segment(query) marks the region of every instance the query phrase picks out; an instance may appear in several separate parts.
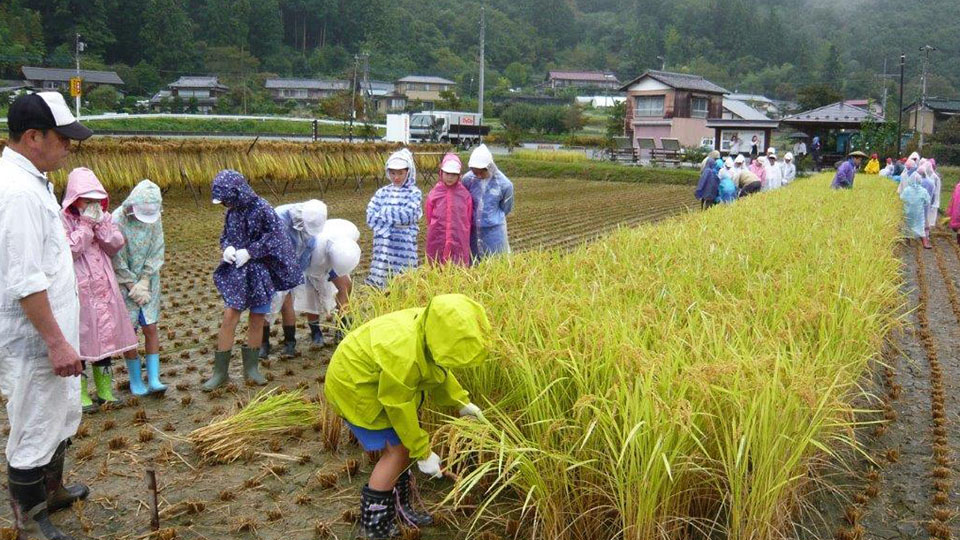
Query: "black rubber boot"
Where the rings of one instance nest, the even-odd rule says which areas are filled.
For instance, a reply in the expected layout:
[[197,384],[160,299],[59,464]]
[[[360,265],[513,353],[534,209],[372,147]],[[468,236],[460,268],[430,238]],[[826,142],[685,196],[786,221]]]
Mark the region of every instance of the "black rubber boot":
[[263,328],[262,343],[259,350],[259,358],[266,359],[269,355],[271,351],[270,338],[270,329],[269,325],[265,324]]
[[419,511],[414,507],[412,499],[415,488],[413,483],[414,481],[410,473],[407,469],[398,478],[394,489],[394,493],[396,497],[397,511],[400,518],[410,525],[418,528],[424,526],[428,526],[433,523],[433,519],[428,512]]
[[324,345],[324,337],[322,331],[320,327],[319,322],[309,322],[308,325],[310,330],[311,338],[312,343],[320,346]]
[[22,532],[28,520],[33,520],[37,525],[46,540],[72,540],[74,539],[61,531],[50,521],[47,506],[44,468],[18,469],[8,466],[8,482],[16,529]]
[[361,521],[364,538],[380,540],[399,537],[400,531],[396,522],[396,509],[394,495],[392,491],[375,491],[365,485],[362,491],[361,512]]
[[289,359],[296,357],[296,341],[295,332],[296,328],[293,324],[289,326],[285,325],[283,326],[284,342],[284,349],[281,354],[281,358]]
[[245,346],[241,349],[243,368],[243,376],[246,381],[251,381],[257,385],[267,385],[266,380],[259,371],[259,362],[260,358],[257,350]]
[[66,448],[70,445],[68,440],[64,440],[58,447],[49,464],[44,467],[44,474],[47,499],[47,510],[51,513],[70,507],[74,502],[86,498],[90,492],[89,488],[83,484],[73,484],[65,487],[62,483]]

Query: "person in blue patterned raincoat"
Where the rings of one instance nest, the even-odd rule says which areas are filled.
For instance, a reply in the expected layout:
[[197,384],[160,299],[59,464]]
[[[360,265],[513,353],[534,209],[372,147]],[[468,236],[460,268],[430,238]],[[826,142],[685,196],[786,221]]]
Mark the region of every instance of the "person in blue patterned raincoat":
[[228,208],[221,237],[222,261],[214,273],[214,281],[224,300],[225,308],[215,353],[213,375],[203,386],[203,391],[211,391],[227,382],[235,330],[243,311],[250,311],[246,346],[241,349],[244,379],[258,385],[265,385],[266,381],[259,371],[259,351],[266,314],[270,312],[271,302],[276,292],[289,290],[303,283],[304,277],[281,219],[267,201],[258,196],[239,172],[232,170],[222,170],[213,180],[211,191],[214,204],[222,204]]
[[136,349],[125,352],[125,357],[130,379],[130,390],[133,395],[142,396],[148,393],[162,393],[167,389],[159,380],[160,349],[157,323],[160,315],[161,295],[160,270],[164,263],[165,243],[161,218],[162,198],[160,188],[149,180],[142,180],[131,192],[121,206],[114,210],[113,219],[126,240],[125,246],[111,259],[133,327],[141,329],[143,333],[148,382],[144,385],[141,360]]
[[471,230],[471,250],[474,262],[492,255],[510,252],[506,218],[512,210],[514,202],[514,188],[512,183],[498,168],[494,162],[493,157],[486,145],[481,145],[472,152],[468,164],[470,171],[464,175],[461,182],[470,192],[473,199],[473,226]]
[[418,223],[422,216],[422,193],[416,186],[416,168],[412,153],[405,148],[392,154],[386,162],[386,176],[390,184],[378,189],[368,204],[366,212],[366,222],[373,232],[373,248],[369,274],[365,282],[381,289],[386,288],[390,277],[416,267],[418,263],[417,237],[419,229]]

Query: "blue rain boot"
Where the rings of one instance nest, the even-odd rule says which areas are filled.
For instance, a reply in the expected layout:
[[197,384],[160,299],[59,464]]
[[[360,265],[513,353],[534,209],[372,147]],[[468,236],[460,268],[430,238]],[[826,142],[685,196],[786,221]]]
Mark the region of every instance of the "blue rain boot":
[[166,386],[161,383],[159,379],[159,354],[147,354],[145,356],[148,380],[148,386],[150,393],[162,393],[166,391]]
[[148,392],[143,382],[142,373],[141,359],[139,356],[135,359],[127,359],[126,363],[129,375],[130,392],[136,396],[145,396]]

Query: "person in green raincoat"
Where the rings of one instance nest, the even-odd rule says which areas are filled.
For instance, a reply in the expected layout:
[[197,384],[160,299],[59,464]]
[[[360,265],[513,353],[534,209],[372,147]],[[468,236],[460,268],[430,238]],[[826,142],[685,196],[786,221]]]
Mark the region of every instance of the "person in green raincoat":
[[160,188],[149,180],[142,180],[131,192],[121,206],[114,210],[113,219],[127,241],[124,246],[113,258],[113,265],[133,327],[142,329],[145,343],[145,359],[147,370],[147,386],[143,381],[141,360],[136,349],[126,352],[125,357],[130,378],[130,389],[132,394],[142,396],[148,393],[163,393],[167,388],[159,381],[159,339],[157,325],[161,305],[160,270],[164,262],[165,242],[161,219],[162,199]]
[[433,523],[430,515],[416,510],[411,503],[412,478],[408,470],[411,458],[415,459],[421,472],[435,478],[442,476],[439,456],[431,451],[429,437],[419,424],[418,409],[428,395],[435,405],[458,408],[461,416],[482,418],[482,414],[450,370],[478,366],[487,360],[491,327],[483,307],[461,293],[435,296],[425,307],[406,309],[375,318],[349,333],[335,351],[326,373],[325,390],[327,401],[346,422],[366,451],[384,451],[362,492],[361,519],[366,538],[390,538],[399,534],[395,519],[398,514],[410,525],[419,526]]

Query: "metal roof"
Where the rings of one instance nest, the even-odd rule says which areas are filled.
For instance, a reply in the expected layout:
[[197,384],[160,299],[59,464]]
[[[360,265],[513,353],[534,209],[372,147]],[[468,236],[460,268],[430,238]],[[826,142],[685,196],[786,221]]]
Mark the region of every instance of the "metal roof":
[[304,79],[282,78],[268,79],[265,82],[265,88],[270,89],[306,89],[329,90],[341,90],[350,88],[350,82],[345,80],[332,80]]
[[630,86],[632,86],[645,77],[649,77],[675,89],[691,90],[708,93],[723,94],[730,94],[727,90],[697,75],[668,72],[653,70],[649,70],[620,88],[621,91],[628,91]]
[[750,106],[742,101],[725,97],[723,100],[723,107],[741,119],[746,120],[754,120],[763,121],[770,120],[766,115]]
[[798,124],[803,123],[836,124],[859,124],[865,121],[872,120],[882,120],[869,111],[843,102],[837,102],[832,104],[811,110],[784,117],[781,122]]
[[[24,66],[21,69],[25,79],[35,81],[68,81],[72,78],[77,76],[76,69],[49,68]],[[80,70],[80,76],[85,82],[95,84],[124,85],[124,81],[118,76],[116,72],[109,71]]]
[[756,94],[748,94],[734,93],[727,96],[730,99],[741,101],[750,101],[766,103],[771,104],[775,104],[773,100],[762,95]]
[[548,71],[548,79],[575,80],[580,81],[603,82],[608,82],[619,83],[620,82],[614,74],[610,72],[596,71]]
[[168,87],[175,88],[215,88],[225,90],[229,88],[219,82],[218,77],[212,76],[182,76],[176,81],[167,85]]
[[432,84],[455,85],[455,82],[441,77],[433,76],[427,76],[410,75],[396,81],[399,83],[425,83]]
[[[960,100],[952,99],[927,98],[926,107],[936,112],[951,113],[956,113],[960,112]],[[917,107],[917,100],[904,107],[904,111]]]

